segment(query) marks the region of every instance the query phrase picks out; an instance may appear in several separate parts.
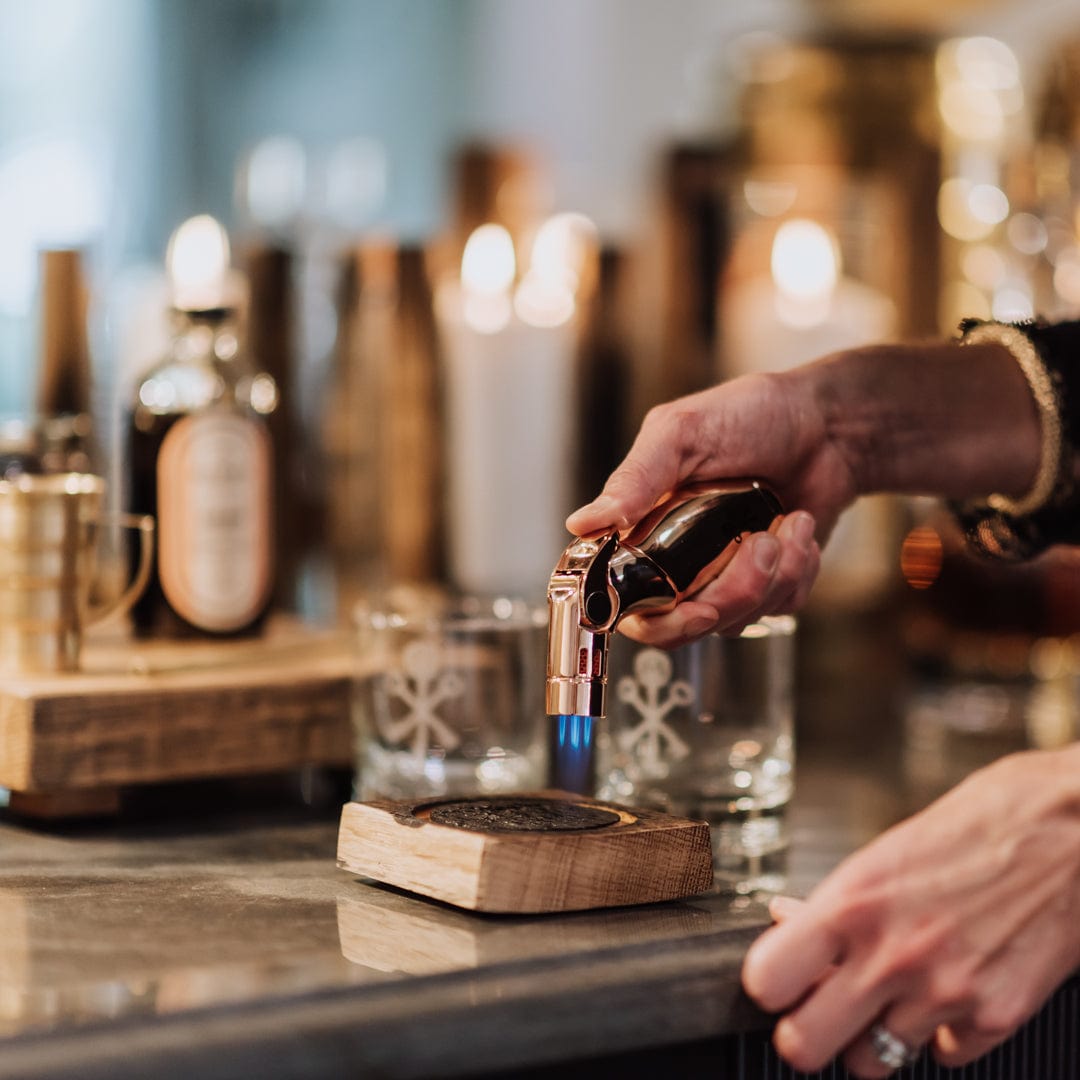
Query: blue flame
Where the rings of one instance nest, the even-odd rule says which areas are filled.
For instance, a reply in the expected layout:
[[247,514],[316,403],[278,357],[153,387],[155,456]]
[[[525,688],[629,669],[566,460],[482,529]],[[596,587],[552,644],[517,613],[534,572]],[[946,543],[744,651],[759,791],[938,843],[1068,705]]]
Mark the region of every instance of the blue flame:
[[589,795],[593,794],[593,717],[582,715],[559,715],[554,717],[555,723],[551,769],[552,786],[558,789]]

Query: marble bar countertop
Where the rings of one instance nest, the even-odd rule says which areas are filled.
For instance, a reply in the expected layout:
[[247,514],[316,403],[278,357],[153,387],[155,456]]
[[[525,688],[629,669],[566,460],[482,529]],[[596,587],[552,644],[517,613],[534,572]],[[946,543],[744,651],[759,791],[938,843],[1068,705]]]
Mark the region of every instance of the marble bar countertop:
[[[271,792],[230,803],[215,786],[185,785],[159,793],[137,815],[69,826],[38,826],[0,815],[0,1080],[279,1077],[530,1075],[576,1060],[683,1046],[769,1025],[739,990],[739,968],[748,945],[769,921],[760,899],[716,892],[682,902],[554,916],[505,917],[471,914],[357,879],[335,866],[337,813],[342,793],[309,804]],[[926,799],[905,771],[898,727],[875,669],[841,652],[842,670],[865,675],[804,683],[803,713],[818,719],[801,730],[795,800],[789,815],[793,839],[783,885],[801,894],[849,852]]]
[[[738,971],[747,945],[769,921],[760,900],[716,892],[683,902],[553,916],[486,916],[471,914],[354,878],[335,867],[336,816],[300,806],[257,813],[225,812],[44,828],[10,820],[0,823],[0,1077],[22,1080],[49,1077],[214,1077],[447,1076],[526,1067],[701,1039],[767,1025],[739,990]],[[874,783],[808,763],[792,818],[795,841],[788,862],[790,887],[799,892],[898,810]]]

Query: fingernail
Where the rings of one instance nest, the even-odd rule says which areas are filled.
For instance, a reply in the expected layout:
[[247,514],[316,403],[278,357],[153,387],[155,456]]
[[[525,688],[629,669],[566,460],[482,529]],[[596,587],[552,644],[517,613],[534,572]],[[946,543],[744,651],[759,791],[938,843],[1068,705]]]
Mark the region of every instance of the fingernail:
[[800,512],[796,515],[796,519],[793,528],[793,534],[795,539],[799,546],[804,548],[808,546],[813,537],[815,525],[813,517],[809,514],[805,512]]
[[593,501],[579,508],[569,515],[570,519],[584,513],[601,515],[605,515],[614,510],[614,501],[610,496],[604,495],[600,495]]
[[769,535],[761,535],[756,539],[754,547],[754,563],[762,573],[771,574],[778,562],[780,551],[780,546],[777,540]]
[[796,898],[778,895],[771,898],[768,905],[770,914],[777,920],[786,918],[798,912],[804,906],[804,902]]

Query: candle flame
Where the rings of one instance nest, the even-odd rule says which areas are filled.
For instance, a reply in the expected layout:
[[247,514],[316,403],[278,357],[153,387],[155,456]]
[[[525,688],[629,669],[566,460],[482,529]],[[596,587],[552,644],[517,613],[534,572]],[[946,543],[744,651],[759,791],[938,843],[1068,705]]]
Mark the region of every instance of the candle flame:
[[794,301],[807,303],[827,301],[835,288],[840,270],[836,239],[830,231],[817,223],[804,219],[793,219],[780,226],[774,240],[771,256],[772,277],[781,293]]
[[574,296],[571,290],[564,282],[550,279],[530,268],[514,293],[514,310],[523,323],[540,328],[553,328],[562,325],[572,319],[576,306]]
[[170,239],[166,261],[173,288],[175,305],[184,310],[206,310],[224,305],[230,258],[229,240],[225,229],[213,217],[204,214],[190,218],[179,226]]
[[463,252],[461,270],[461,282],[466,291],[490,295],[502,293],[508,290],[514,279],[516,271],[516,263],[512,238],[506,229],[496,224],[486,224],[477,228],[469,237]]
[[563,212],[548,218],[537,231],[531,248],[530,271],[549,281],[559,281],[574,292],[578,290],[590,256],[597,246],[597,227],[587,216],[576,212]]

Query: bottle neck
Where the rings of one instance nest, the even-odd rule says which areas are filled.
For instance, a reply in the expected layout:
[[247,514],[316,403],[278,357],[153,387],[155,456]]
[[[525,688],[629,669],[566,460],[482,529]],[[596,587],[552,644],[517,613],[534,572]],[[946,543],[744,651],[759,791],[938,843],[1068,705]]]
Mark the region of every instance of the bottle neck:
[[183,363],[206,368],[233,382],[239,376],[241,367],[238,322],[235,310],[227,308],[217,308],[204,311],[173,310],[173,333],[172,354],[174,359]]
[[144,415],[186,412],[216,403],[229,404],[265,417],[277,409],[278,392],[275,380],[267,373],[253,371],[250,362],[241,346],[237,313],[234,309],[221,308],[202,311],[172,310],[173,336],[166,358],[140,384],[136,409],[136,423]]

